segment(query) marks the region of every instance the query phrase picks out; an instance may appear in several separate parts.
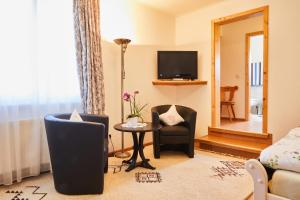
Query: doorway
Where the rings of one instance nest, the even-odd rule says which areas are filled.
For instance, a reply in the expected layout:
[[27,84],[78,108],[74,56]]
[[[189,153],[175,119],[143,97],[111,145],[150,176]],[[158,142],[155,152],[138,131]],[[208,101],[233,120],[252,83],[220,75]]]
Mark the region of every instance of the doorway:
[[[267,133],[267,115],[268,73],[268,6],[266,6],[233,15],[217,19],[212,21],[212,120],[212,127],[218,127],[236,130],[237,129],[242,129],[242,131],[258,133]],[[224,54],[222,46],[225,42],[226,30],[234,30],[234,26],[245,22],[245,20],[253,19],[261,17],[261,30],[244,33],[243,38],[244,49],[239,53],[233,54],[236,56],[229,59],[224,59],[226,52],[231,52],[228,48]],[[237,88],[235,92],[234,105],[227,109],[227,118],[224,114],[224,105],[220,104],[225,95],[221,92],[224,86],[229,86]],[[243,65],[236,65],[241,68],[234,68],[234,63],[243,57]],[[260,50],[256,49],[258,43],[263,46]],[[260,60],[256,58],[259,51],[260,53]],[[236,40],[237,37],[232,37],[231,40]],[[228,67],[225,71],[223,66]]]

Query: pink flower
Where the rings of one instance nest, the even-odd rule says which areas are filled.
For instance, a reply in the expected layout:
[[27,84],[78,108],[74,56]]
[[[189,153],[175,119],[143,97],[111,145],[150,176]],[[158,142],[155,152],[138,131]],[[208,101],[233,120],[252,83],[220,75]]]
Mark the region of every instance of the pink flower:
[[127,92],[126,91],[123,95],[123,100],[128,101],[130,101],[130,97],[131,95]]

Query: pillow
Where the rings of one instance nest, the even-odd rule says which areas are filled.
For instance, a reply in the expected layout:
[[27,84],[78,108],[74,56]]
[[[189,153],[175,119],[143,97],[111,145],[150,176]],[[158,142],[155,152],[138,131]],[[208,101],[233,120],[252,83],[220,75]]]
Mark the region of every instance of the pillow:
[[72,113],[70,117],[70,121],[78,122],[82,122],[83,121],[76,109],[72,112]]
[[300,137],[300,127],[296,127],[298,128],[295,128],[289,131],[288,135],[295,136],[296,137]]
[[182,122],[184,122],[184,120],[178,113],[176,109],[176,106],[174,105],[173,104],[167,112],[160,115],[159,114],[159,119],[162,121],[167,125],[172,126],[178,124]]

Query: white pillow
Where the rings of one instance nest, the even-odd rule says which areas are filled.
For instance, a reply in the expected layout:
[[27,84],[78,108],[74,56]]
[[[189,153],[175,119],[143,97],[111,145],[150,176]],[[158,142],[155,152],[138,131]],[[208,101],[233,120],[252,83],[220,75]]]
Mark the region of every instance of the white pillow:
[[72,112],[72,113],[70,117],[70,121],[78,122],[82,122],[83,121],[76,109]]
[[173,104],[167,112],[160,115],[159,114],[159,119],[162,121],[167,125],[171,126],[181,123],[179,122],[184,122],[184,120],[178,113],[176,109],[176,106],[174,105]]

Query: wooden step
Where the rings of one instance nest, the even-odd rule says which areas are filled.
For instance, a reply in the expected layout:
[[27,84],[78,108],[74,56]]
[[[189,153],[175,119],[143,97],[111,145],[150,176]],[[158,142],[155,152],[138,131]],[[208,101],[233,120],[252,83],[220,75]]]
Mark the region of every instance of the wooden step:
[[209,135],[200,138],[199,140],[200,148],[203,149],[214,151],[231,154],[239,156],[241,156],[249,158],[257,158],[262,150],[269,146],[268,144],[265,144],[252,141],[246,141],[238,139],[232,138],[228,138],[209,134]]
[[226,129],[208,127],[208,135],[214,136],[218,136],[223,138],[236,139],[242,141],[254,142],[264,144],[271,145],[272,143],[272,135],[267,133],[255,133],[243,131]]

